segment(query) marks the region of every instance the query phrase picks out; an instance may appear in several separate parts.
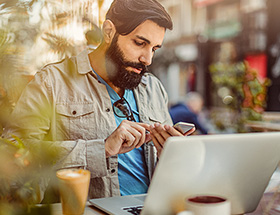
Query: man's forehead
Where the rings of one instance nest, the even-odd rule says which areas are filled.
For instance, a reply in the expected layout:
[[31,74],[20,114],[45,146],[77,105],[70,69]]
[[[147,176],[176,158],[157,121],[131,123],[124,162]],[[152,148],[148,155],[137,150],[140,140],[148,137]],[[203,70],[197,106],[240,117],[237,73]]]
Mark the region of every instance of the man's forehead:
[[165,28],[161,27],[156,23],[150,20],[147,20],[141,24],[134,29],[130,34],[130,35],[146,41],[147,43],[149,40],[149,44],[157,46],[162,44],[165,33]]

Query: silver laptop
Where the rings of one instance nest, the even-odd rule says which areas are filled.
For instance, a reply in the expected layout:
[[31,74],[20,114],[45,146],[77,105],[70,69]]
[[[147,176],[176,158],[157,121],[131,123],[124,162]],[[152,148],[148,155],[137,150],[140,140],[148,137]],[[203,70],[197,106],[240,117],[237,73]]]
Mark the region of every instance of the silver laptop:
[[240,214],[252,212],[256,209],[273,173],[277,167],[280,159],[280,132],[264,133],[230,134],[181,137],[173,137],[168,139],[163,152],[158,163],[152,180],[147,195],[124,196],[89,200],[93,205],[109,214],[137,214],[129,212],[128,208],[135,206],[136,210],[142,205],[144,205],[141,215],[165,215],[173,213],[184,208],[184,200],[187,196],[203,194],[204,195],[217,195],[227,197],[231,202],[232,214]]

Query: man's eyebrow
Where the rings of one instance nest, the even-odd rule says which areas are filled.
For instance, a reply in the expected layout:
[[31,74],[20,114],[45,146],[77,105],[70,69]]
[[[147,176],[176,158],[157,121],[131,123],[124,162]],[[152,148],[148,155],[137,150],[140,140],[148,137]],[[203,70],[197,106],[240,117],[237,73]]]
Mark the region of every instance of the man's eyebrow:
[[[151,42],[147,39],[144,37],[137,35],[135,36],[140,39],[145,41],[146,43],[151,44]],[[154,47],[161,48],[161,45],[157,45]]]

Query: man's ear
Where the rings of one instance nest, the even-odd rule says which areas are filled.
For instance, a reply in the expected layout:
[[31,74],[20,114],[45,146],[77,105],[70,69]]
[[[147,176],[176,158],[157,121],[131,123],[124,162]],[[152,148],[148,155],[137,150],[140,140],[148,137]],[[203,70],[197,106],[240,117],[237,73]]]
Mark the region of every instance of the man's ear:
[[104,40],[106,43],[111,43],[112,40],[116,32],[116,30],[115,26],[112,21],[111,21],[107,19],[107,20],[104,21],[103,26],[103,30],[102,28]]

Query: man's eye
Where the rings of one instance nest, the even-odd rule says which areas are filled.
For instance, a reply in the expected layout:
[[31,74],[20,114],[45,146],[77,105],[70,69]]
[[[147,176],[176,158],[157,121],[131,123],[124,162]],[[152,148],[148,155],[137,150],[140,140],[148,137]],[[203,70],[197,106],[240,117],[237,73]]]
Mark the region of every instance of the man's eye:
[[144,45],[144,42],[139,42],[135,40],[134,41],[137,46],[141,46]]

